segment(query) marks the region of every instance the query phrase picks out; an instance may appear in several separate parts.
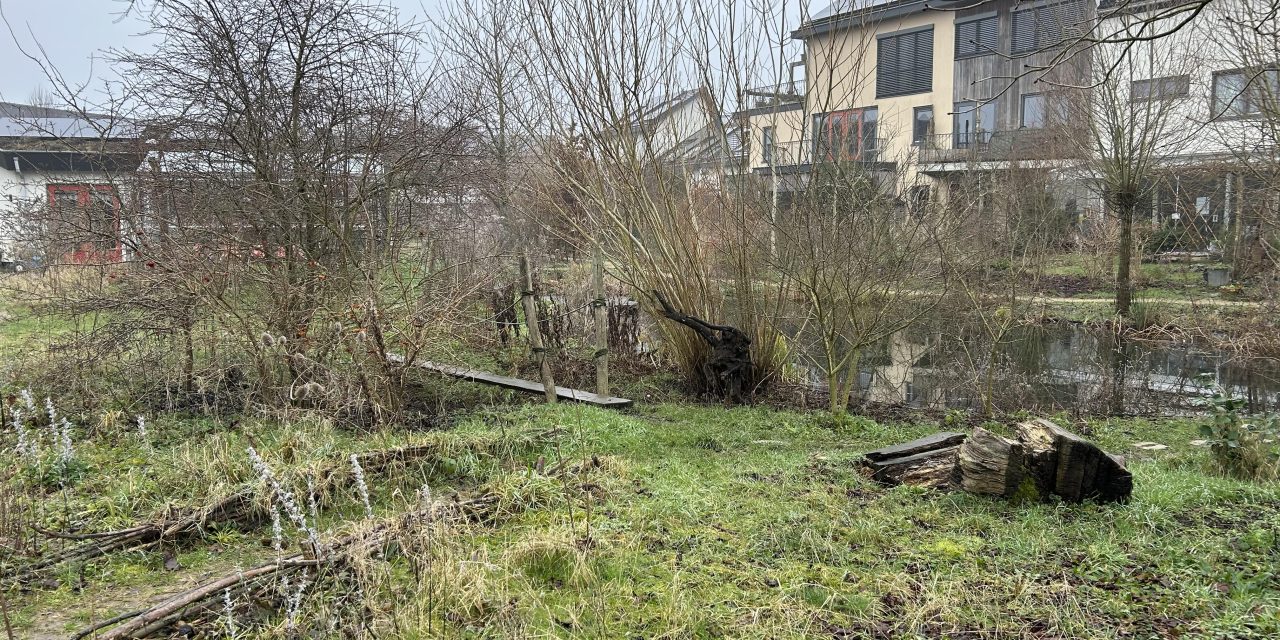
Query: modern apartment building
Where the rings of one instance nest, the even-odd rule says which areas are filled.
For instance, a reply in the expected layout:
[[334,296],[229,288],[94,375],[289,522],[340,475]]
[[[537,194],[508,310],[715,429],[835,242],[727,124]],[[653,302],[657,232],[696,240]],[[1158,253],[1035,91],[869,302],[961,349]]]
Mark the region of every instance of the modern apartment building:
[[[1280,167],[1275,154],[1280,118],[1280,62],[1274,33],[1247,26],[1268,23],[1265,8],[1247,0],[1224,0],[1200,9],[1193,21],[1173,3],[1152,0],[992,0],[843,0],[811,18],[791,35],[804,43],[803,78],[796,73],[780,86],[755,89],[743,114],[750,127],[748,165],[753,173],[769,177],[782,197],[804,190],[821,168],[835,163],[860,167],[906,198],[948,198],[960,189],[1032,171],[1055,178],[1059,206],[1082,217],[1103,208],[1096,172],[1089,161],[1100,144],[1089,128],[1100,124],[1140,131],[1157,112],[1164,128],[1154,137],[1154,176],[1144,194],[1143,213],[1170,241],[1165,250],[1215,249],[1246,240],[1258,233],[1258,220],[1280,218],[1274,178]],[[1112,122],[1098,122],[1101,91],[1119,92]]]
[[755,101],[744,113],[751,125],[750,166],[755,173],[774,176],[782,191],[803,189],[817,165],[847,161],[863,165],[870,173],[894,180],[896,189],[943,197],[960,175],[970,178],[977,173],[1008,170],[1011,166],[1052,167],[1073,155],[1069,146],[1052,144],[1047,125],[1055,119],[1055,87],[1079,84],[1088,74],[1088,57],[1078,55],[1075,36],[1090,27],[1095,12],[1089,0],[1016,1],[845,0],[812,17],[791,35],[804,42],[804,83],[753,91]]

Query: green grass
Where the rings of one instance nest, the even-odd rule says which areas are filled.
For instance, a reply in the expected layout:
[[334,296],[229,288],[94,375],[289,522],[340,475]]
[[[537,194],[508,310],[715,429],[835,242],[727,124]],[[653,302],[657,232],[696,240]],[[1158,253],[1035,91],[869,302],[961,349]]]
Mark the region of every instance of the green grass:
[[[1110,451],[1128,455],[1137,488],[1128,505],[1032,504],[874,485],[856,471],[856,459],[867,450],[934,432],[942,427],[922,417],[899,424],[763,408],[726,408],[673,401],[672,379],[653,376],[619,384],[619,393],[642,401],[628,413],[571,405],[505,405],[459,413],[444,432],[412,432],[397,425],[372,434],[343,430],[321,417],[224,422],[179,415],[152,416],[146,442],[127,424],[100,426],[92,416],[77,416],[75,474],[64,484],[52,468],[48,437],[44,461],[35,469],[16,469],[0,486],[0,497],[23,502],[43,528],[82,531],[117,530],[176,509],[194,507],[254,481],[244,450],[252,443],[288,486],[304,496],[306,474],[337,469],[352,452],[435,443],[441,454],[368,479],[376,519],[391,523],[413,506],[424,483],[441,499],[489,493],[502,497],[501,518],[414,530],[360,573],[378,637],[749,638],[1268,638],[1280,633],[1280,485],[1229,480],[1206,472],[1206,451],[1188,444],[1197,437],[1195,420],[1116,419],[1073,424]],[[6,597],[20,638],[63,638],[88,624],[272,558],[270,525],[209,528],[203,537],[172,549],[181,568],[165,570],[166,549],[134,550],[60,568],[26,590],[10,589]],[[349,488],[326,495],[319,527],[335,537],[360,526],[364,510],[357,493]],[[14,353],[65,328],[18,313],[0,328],[0,352]],[[433,380],[426,390],[444,406],[509,401],[509,393]],[[320,638],[336,598],[332,588],[317,586],[304,604]],[[600,468],[557,479],[535,470],[594,459]],[[278,612],[239,637],[287,637]],[[1131,444],[1152,439],[1170,446],[1159,452],[1136,451]],[[1081,314],[1110,313],[1094,302],[1071,307]],[[22,561],[0,547],[0,566]],[[4,431],[0,447],[11,452],[14,434]],[[46,553],[63,544],[44,540]]]
[[[1280,487],[1226,479],[1205,473],[1205,451],[1188,443],[1195,437],[1195,421],[1119,419],[1088,423],[1094,439],[1109,450],[1128,455],[1136,486],[1133,502],[1123,505],[1020,504],[970,495],[876,486],[857,473],[855,462],[862,451],[933,432],[933,423],[883,424],[856,417],[836,421],[822,414],[670,403],[641,406],[628,414],[566,404],[475,411],[444,434],[351,434],[314,420],[285,425],[257,423],[235,430],[200,421],[157,418],[151,449],[125,435],[98,434],[79,447],[94,471],[65,492],[51,489],[43,514],[54,526],[69,512],[84,531],[111,528],[154,513],[168,500],[177,505],[199,502],[211,478],[234,484],[249,475],[240,451],[251,433],[279,472],[295,486],[302,471],[347,453],[428,440],[449,443],[456,455],[370,480],[377,516],[392,518],[408,506],[414,489],[428,481],[437,493],[493,491],[514,508],[495,522],[462,524],[431,534],[433,570],[418,579],[405,556],[391,554],[371,575],[365,591],[382,604],[375,625],[381,637],[768,638],[843,637],[1000,637],[1021,638],[1272,637],[1279,631]],[[35,638],[53,623],[62,632],[171,590],[269,558],[269,526],[252,531],[218,531],[180,550],[181,571],[165,572],[160,551],[120,554],[67,570],[59,587],[14,595],[18,624]],[[357,496],[335,495],[321,525],[336,534],[362,517]],[[531,468],[596,457],[601,468],[557,481]],[[1146,439],[1168,444],[1168,450],[1142,453],[1130,445]],[[319,621],[326,598],[309,599]]]
[[[1175,290],[1216,291],[1216,289],[1205,284],[1203,270],[1207,268],[1225,268],[1230,266],[1222,262],[1202,263],[1165,263],[1143,262],[1137,268],[1134,277],[1145,286]],[[1053,256],[1045,261],[1044,271],[1045,275],[1083,277],[1093,275],[1102,279],[1101,284],[1109,284],[1114,277],[1114,264],[1106,269],[1105,274],[1091,273],[1090,259],[1082,254],[1064,253]]]
[[[1098,440],[1122,453],[1137,439],[1159,439],[1172,445],[1170,452],[1132,460],[1139,488],[1132,504],[1118,506],[1020,505],[962,494],[937,495],[908,488],[884,489],[866,482],[853,468],[860,451],[931,432],[936,425],[885,425],[859,420],[837,426],[815,416],[781,412],[664,405],[630,418],[577,408],[529,410],[530,420],[584,425],[569,452],[605,452],[625,460],[628,472],[593,525],[602,541],[590,554],[602,574],[620,577],[595,583],[590,590],[532,588],[529,615],[537,631],[568,636],[551,622],[576,621],[573,633],[594,637],[806,637],[846,632],[855,637],[883,632],[892,637],[938,637],[947,634],[1090,637],[1160,634],[1164,629],[1240,638],[1255,624],[1261,638],[1276,629],[1277,584],[1270,574],[1280,556],[1273,550],[1277,491],[1206,476],[1199,469],[1201,454],[1186,444],[1194,432],[1190,424],[1112,421],[1096,425]],[[531,514],[498,535],[492,554],[524,538],[544,535],[548,514]],[[636,610],[618,619],[618,608],[630,599]],[[1262,543],[1241,553],[1242,538]]]

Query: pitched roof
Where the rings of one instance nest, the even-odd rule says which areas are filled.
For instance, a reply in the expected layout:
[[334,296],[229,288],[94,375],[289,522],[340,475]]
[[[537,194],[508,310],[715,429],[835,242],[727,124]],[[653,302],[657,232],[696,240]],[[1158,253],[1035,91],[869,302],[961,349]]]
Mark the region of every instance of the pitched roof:
[[674,94],[664,97],[644,106],[639,113],[633,116],[632,127],[648,126],[653,124],[679,107],[698,98],[700,90],[694,89],[680,91]]

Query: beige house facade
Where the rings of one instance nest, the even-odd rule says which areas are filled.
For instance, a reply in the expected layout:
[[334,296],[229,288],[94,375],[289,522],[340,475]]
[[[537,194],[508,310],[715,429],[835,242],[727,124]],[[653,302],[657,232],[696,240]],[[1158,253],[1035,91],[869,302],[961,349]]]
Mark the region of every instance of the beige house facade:
[[1068,49],[1074,35],[1088,29],[1096,13],[1092,0],[1021,1],[845,0],[814,16],[791,35],[804,43],[804,81],[751,92],[753,101],[743,113],[750,126],[749,166],[755,174],[772,177],[780,190],[801,190],[822,163],[859,163],[898,192],[944,198],[955,181],[1013,169],[1050,170],[1070,163],[1071,148],[1052,143],[1049,125],[1054,118],[1055,87],[1071,86],[1088,75],[1088,59]]

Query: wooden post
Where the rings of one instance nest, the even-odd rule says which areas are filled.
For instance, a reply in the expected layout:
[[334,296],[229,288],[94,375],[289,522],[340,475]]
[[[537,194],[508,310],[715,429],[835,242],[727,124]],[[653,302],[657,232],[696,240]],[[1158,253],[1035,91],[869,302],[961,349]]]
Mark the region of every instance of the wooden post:
[[539,364],[541,380],[543,385],[547,403],[556,403],[557,399],[555,384],[538,325],[537,302],[534,297],[533,284],[533,279],[527,252],[521,257],[520,264],[521,273],[524,283],[523,290],[521,295],[530,345],[535,361]]
[[609,397],[609,358],[607,304],[603,273],[603,256],[598,246],[594,254],[593,282],[595,298],[593,302],[593,311],[596,342],[596,350],[594,356],[596,372],[596,394],[603,397]]

